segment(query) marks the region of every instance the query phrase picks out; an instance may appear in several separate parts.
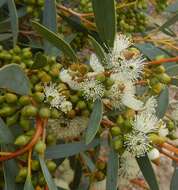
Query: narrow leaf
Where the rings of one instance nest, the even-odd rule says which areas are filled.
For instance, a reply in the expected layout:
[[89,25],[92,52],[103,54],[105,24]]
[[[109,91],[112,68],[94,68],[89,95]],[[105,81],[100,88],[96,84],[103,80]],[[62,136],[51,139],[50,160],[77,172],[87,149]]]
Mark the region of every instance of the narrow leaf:
[[163,89],[157,100],[158,104],[157,109],[157,117],[159,118],[163,118],[165,114],[165,113],[167,110],[169,103],[169,94],[168,87],[165,87],[164,91]]
[[92,160],[87,154],[83,153],[81,153],[81,155],[83,158],[83,159],[91,172],[94,172],[96,168],[95,165]]
[[15,46],[17,42],[19,29],[18,22],[18,17],[16,8],[14,0],[7,0],[8,4],[10,18],[12,31],[13,36],[13,40],[14,46]]
[[13,143],[13,139],[14,140],[13,136],[11,132],[2,119],[0,117],[0,144],[8,144]]
[[178,167],[176,166],[171,180],[170,190],[177,190],[178,188]]
[[68,43],[66,42],[55,33],[49,30],[44,26],[37,22],[33,21],[32,24],[35,29],[36,30],[37,30],[39,34],[40,34],[48,41],[56,47],[60,49],[62,51],[74,61],[77,61],[77,59],[76,55],[74,51]]
[[8,160],[10,161],[5,161],[3,165],[4,176],[5,184],[4,190],[15,190],[16,188],[16,184],[15,179],[18,172],[17,164],[16,164],[15,160]]
[[105,44],[109,47],[113,47],[116,33],[116,17],[115,4],[115,0],[92,0],[92,2],[95,18],[97,29],[101,38]]
[[92,111],[89,121],[85,136],[85,143],[88,144],[93,140],[100,126],[100,123],[102,119],[103,109],[103,104],[101,99],[99,98],[98,97],[94,103],[93,111]]
[[95,139],[91,144],[87,145],[83,142],[77,142],[65,144],[61,144],[52,146],[48,148],[47,147],[46,154],[46,158],[49,159],[55,159],[67,157],[75,155],[79,153],[87,150],[91,148],[95,147],[99,144],[99,140],[97,139]]
[[97,56],[99,59],[101,63],[106,64],[107,60],[106,55],[103,49],[99,43],[91,36],[89,36],[90,40],[91,41]]
[[5,66],[0,69],[0,88],[4,88],[14,92],[18,94],[24,95],[28,95],[30,92],[30,83],[28,78],[24,72],[19,65],[15,64],[11,64],[6,66]]
[[156,178],[155,174],[150,161],[147,155],[145,155],[145,156],[137,158],[136,159],[139,166],[145,179],[147,182],[150,188],[150,190],[159,190],[159,188]]
[[32,184],[32,182],[30,176],[27,176],[24,187],[24,190],[34,190],[34,188]]
[[118,154],[112,149],[111,149],[109,154],[109,158],[107,166],[107,172],[106,189],[109,190],[117,190],[117,186],[118,172],[118,166],[119,168],[118,159]]
[[40,155],[39,159],[42,171],[45,179],[48,186],[48,189],[51,190],[57,190],[57,188],[50,173],[49,172],[44,160]]
[[0,7],[1,7],[5,4],[6,0],[1,0],[0,3]]
[[[45,2],[43,14],[43,25],[45,26],[52,31],[56,33],[57,31],[57,21],[56,4],[56,0],[45,0]],[[44,44],[44,48],[46,53],[50,55],[53,55],[53,50],[54,52],[53,48],[54,48],[49,42],[45,41]]]

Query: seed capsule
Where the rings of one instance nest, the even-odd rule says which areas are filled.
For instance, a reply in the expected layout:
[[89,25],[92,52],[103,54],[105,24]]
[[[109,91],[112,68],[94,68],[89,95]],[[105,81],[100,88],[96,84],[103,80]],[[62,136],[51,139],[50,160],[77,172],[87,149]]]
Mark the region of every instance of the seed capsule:
[[43,141],[39,140],[35,146],[34,149],[38,154],[43,154],[46,148],[46,145]]

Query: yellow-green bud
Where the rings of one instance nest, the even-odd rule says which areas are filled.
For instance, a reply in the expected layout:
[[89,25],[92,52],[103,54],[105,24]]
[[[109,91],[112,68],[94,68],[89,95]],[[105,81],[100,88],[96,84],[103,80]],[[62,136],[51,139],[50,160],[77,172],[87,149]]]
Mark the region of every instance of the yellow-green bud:
[[121,131],[119,127],[117,126],[115,126],[111,128],[111,133],[113,136],[117,136],[121,134]]
[[17,137],[14,143],[15,145],[22,146],[26,145],[29,141],[30,139],[30,137],[25,135],[21,135]]
[[19,99],[19,101],[20,105],[24,105],[22,106],[27,105],[31,103],[31,100],[29,96],[21,96]]
[[46,148],[46,145],[43,141],[39,140],[35,146],[34,149],[38,154],[43,154]]
[[15,103],[17,100],[17,95],[16,95],[12,93],[6,93],[5,95],[5,99],[7,103]]
[[57,167],[56,163],[50,160],[47,160],[46,164],[50,172],[54,172],[55,171]]
[[42,118],[49,118],[51,114],[50,109],[46,107],[41,107],[43,108],[40,108],[39,112],[39,116]]

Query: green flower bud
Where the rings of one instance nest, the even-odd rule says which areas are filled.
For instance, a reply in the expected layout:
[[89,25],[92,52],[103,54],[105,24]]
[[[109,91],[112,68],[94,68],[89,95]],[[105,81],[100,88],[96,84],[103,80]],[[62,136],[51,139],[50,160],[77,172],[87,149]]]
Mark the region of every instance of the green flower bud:
[[26,178],[28,171],[27,167],[22,167],[24,168],[20,168],[18,175],[18,176],[22,178]]
[[42,118],[49,118],[51,114],[50,109],[46,107],[41,107],[43,108],[40,108],[39,112],[39,116]]
[[30,129],[32,130],[29,130],[25,133],[27,137],[28,136],[32,137],[34,135],[35,131],[35,129]]
[[35,106],[31,105],[28,105],[24,107],[21,112],[22,116],[29,117],[35,117],[37,114],[37,108]]
[[152,88],[153,92],[157,94],[161,94],[160,93],[164,88],[164,84],[160,83],[158,83],[152,86]]
[[5,100],[5,96],[2,96],[1,94],[0,99],[0,104],[2,104]]
[[38,177],[38,182],[40,186],[42,186],[46,185],[46,181],[43,175],[43,174],[40,173]]
[[173,131],[175,128],[174,122],[170,120],[169,120],[167,124],[168,129],[169,131]]
[[61,112],[55,108],[52,108],[51,111],[51,118],[56,119],[57,119],[61,116]]
[[31,103],[31,100],[29,96],[21,96],[19,99],[19,104],[25,106],[23,105],[27,105]]
[[36,84],[34,88],[36,90],[34,91],[41,92],[42,92],[44,88],[41,84]]
[[40,92],[37,92],[33,94],[33,96],[34,100],[40,103],[44,101],[45,96],[44,93]]
[[29,142],[30,138],[30,137],[25,135],[21,135],[19,136],[15,139],[15,140],[14,144],[19,146],[23,146],[27,144]]
[[155,134],[151,134],[149,135],[149,139],[153,144],[157,144],[160,145],[162,144],[167,140],[163,137],[161,137]]
[[13,51],[16,55],[17,54],[21,53],[21,50],[19,46],[15,46],[13,49]]
[[47,139],[47,144],[50,145],[56,144],[56,138],[53,134],[49,134],[48,133],[47,137],[46,141]]
[[34,171],[38,171],[40,168],[40,164],[38,160],[32,160],[31,165],[32,170]]
[[100,75],[99,73],[96,77],[96,80],[101,81],[99,82],[104,82],[106,78],[104,74],[102,72]]
[[96,167],[100,170],[104,170],[106,167],[106,163],[105,162],[101,160],[97,160]]
[[50,160],[47,160],[46,163],[47,166],[49,171],[52,172],[54,172],[55,171],[57,167],[56,163]]
[[157,74],[157,79],[158,77],[159,81],[165,84],[169,84],[171,82],[171,78],[169,77],[170,76],[165,73],[163,73],[158,75]]
[[6,122],[7,126],[12,126],[16,124],[18,119],[19,114],[18,113],[14,115],[6,118]]
[[123,140],[121,138],[117,138],[113,140],[112,144],[114,149],[118,151],[121,149],[122,149],[123,145]]
[[108,87],[111,87],[114,83],[114,81],[112,79],[108,78],[107,78],[105,83],[106,83],[107,88]]
[[34,149],[38,154],[43,154],[46,148],[46,145],[43,141],[39,140],[35,146]]
[[68,117],[72,119],[76,116],[76,111],[72,109],[73,110],[70,110],[67,114]]
[[120,115],[119,115],[116,122],[119,126],[123,124],[124,122],[124,118]]
[[86,109],[84,110],[82,110],[81,115],[85,117],[89,117],[90,115],[90,111]]
[[7,103],[15,103],[17,100],[17,95],[10,93],[6,93],[5,95],[5,99]]
[[0,109],[0,116],[5,117],[10,116],[17,110],[15,108],[11,106],[11,107],[7,105],[6,105]]
[[76,95],[70,95],[70,101],[75,104],[76,103],[79,101],[79,97]]
[[157,69],[155,71],[158,73],[164,73],[165,72],[165,68],[161,65],[155,68]]
[[22,127],[25,131],[29,130],[31,124],[29,119],[28,119],[21,117],[19,123],[20,127]]
[[121,134],[121,131],[119,127],[117,126],[115,126],[111,128],[111,133],[113,136],[117,136]]
[[45,74],[41,77],[41,81],[45,83],[49,83],[52,79],[51,76],[46,73],[47,74]]
[[79,100],[76,106],[78,108],[81,110],[86,109],[87,106],[85,102],[81,100],[80,102]]

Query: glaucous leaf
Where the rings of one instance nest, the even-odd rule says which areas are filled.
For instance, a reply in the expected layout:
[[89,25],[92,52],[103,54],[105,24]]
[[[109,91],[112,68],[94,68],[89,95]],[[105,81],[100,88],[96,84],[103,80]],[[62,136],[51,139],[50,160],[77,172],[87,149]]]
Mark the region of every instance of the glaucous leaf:
[[16,8],[14,0],[7,0],[9,11],[10,19],[11,23],[11,27],[13,36],[13,40],[14,46],[15,46],[17,42],[19,29],[18,22],[18,17]]
[[48,170],[48,169],[44,160],[43,157],[39,156],[39,159],[42,171],[45,179],[48,186],[48,189],[51,190],[58,190],[50,173]]
[[30,176],[27,176],[24,186],[24,190],[34,190],[34,188],[32,184],[32,182]]
[[136,159],[141,171],[142,171],[142,173],[150,188],[150,190],[159,190],[159,188],[156,178],[155,174],[150,161],[147,155],[137,158]]
[[118,166],[119,168],[118,159],[118,153],[116,153],[113,149],[112,147],[109,154],[109,158],[107,166],[107,172],[106,185],[106,189],[109,190],[117,190],[117,186],[118,174]]
[[54,45],[54,46],[58,48],[65,54],[70,57],[73,61],[77,61],[77,58],[75,53],[71,46],[66,42],[58,35],[55,33],[51,31],[46,27],[37,22],[33,21],[32,24],[35,30],[38,30],[36,31],[49,42]]
[[116,23],[116,17],[115,4],[115,0],[92,0],[93,9],[95,17],[95,20],[98,32],[101,38],[106,45],[107,46],[111,48],[113,47],[117,28]]
[[165,90],[164,88],[159,96],[158,95],[157,102],[158,103],[157,110],[157,117],[159,118],[163,118],[165,114],[165,113],[167,110],[169,103],[169,94],[168,87],[165,87]]
[[97,98],[94,103],[93,111],[92,111],[88,124],[88,126],[86,130],[85,139],[85,143],[87,144],[91,143],[94,138],[96,134],[99,129],[101,120],[102,120],[103,108],[103,104],[101,98]]
[[13,143],[14,139],[12,134],[10,130],[6,125],[2,119],[0,117],[0,144],[8,144]]
[[54,145],[47,148],[46,153],[46,158],[49,159],[55,159],[67,157],[75,155],[79,153],[87,150],[91,148],[96,147],[99,143],[100,142],[99,139],[94,139],[96,140],[92,140],[94,141],[88,145],[87,145],[83,142],[77,142],[64,144]]
[[24,72],[19,65],[15,64],[10,64],[5,66],[0,69],[0,88],[8,89],[9,90],[14,92],[18,94],[24,95],[28,95],[30,92],[30,83],[28,78]]

